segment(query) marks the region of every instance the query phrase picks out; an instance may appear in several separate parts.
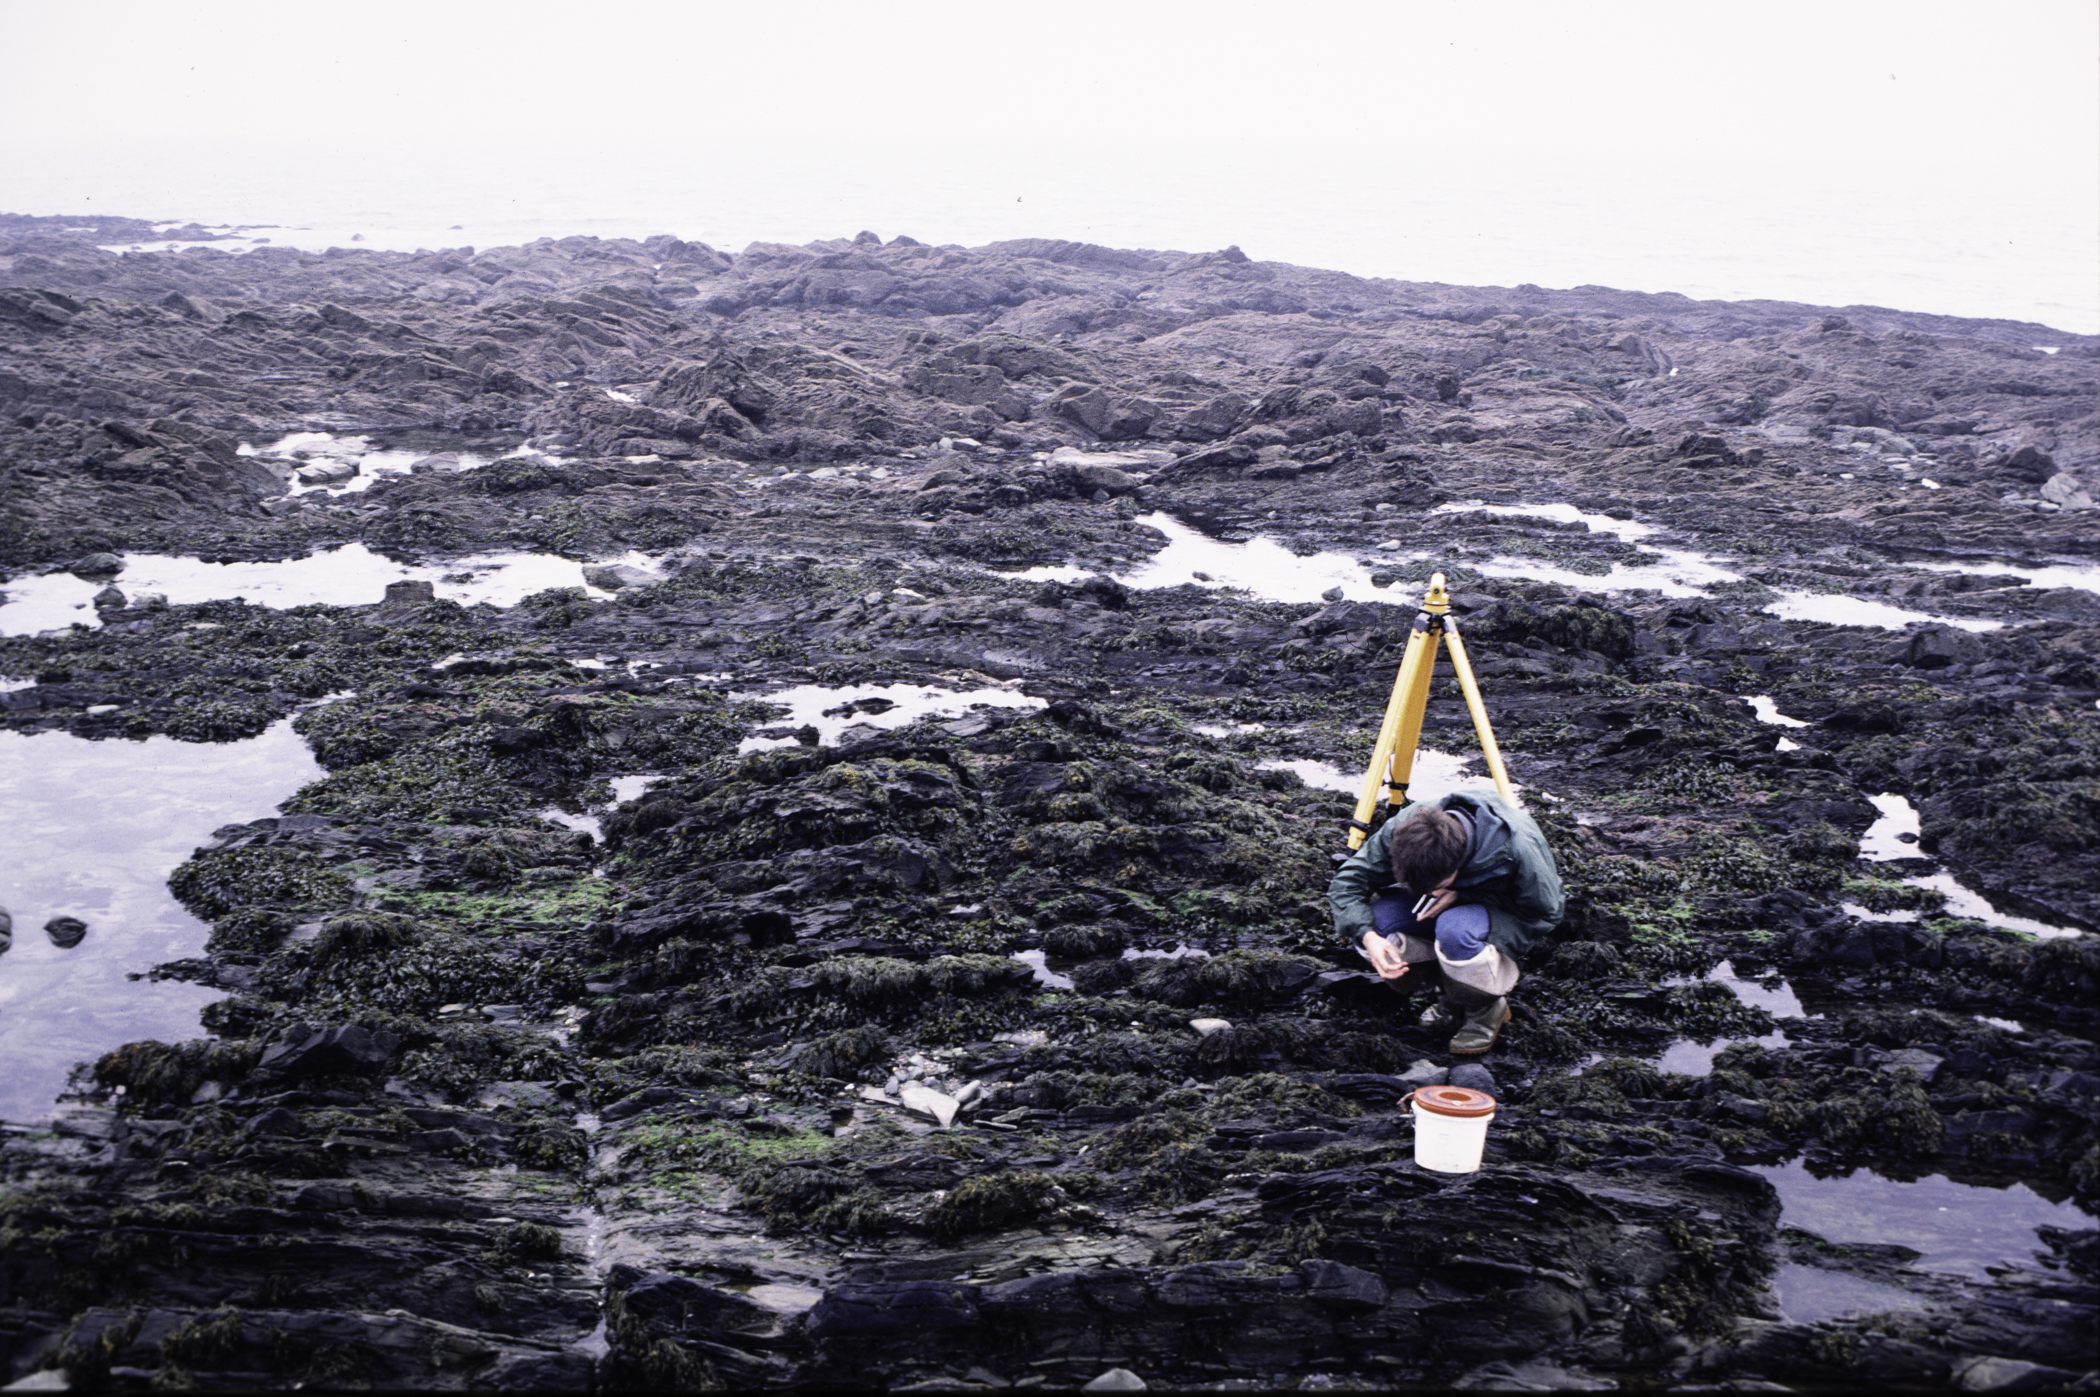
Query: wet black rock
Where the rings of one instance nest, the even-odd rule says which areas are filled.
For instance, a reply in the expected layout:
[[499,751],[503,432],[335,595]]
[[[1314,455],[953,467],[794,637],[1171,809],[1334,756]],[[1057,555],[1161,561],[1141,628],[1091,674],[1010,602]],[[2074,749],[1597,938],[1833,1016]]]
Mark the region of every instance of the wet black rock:
[[374,1030],[358,1025],[315,1027],[295,1023],[288,1026],[276,1042],[264,1051],[256,1066],[259,1072],[290,1078],[346,1073],[370,1074],[386,1067],[400,1043],[397,1035],[387,1030]]

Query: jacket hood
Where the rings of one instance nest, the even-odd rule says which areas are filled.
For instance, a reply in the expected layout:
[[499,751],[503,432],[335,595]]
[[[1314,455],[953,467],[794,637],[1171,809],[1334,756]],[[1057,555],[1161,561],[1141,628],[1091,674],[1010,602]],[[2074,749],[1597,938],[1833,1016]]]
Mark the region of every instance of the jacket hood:
[[1464,817],[1469,827],[1468,849],[1454,884],[1460,887],[1474,886],[1514,872],[1516,864],[1512,850],[1513,834],[1497,808],[1490,802],[1455,792],[1440,802],[1442,808]]

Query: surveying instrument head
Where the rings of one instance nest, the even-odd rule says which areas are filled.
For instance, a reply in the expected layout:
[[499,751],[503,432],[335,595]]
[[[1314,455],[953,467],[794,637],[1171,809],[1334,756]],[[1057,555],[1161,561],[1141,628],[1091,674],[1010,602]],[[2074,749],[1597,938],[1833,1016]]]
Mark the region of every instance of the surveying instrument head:
[[1396,807],[1405,804],[1439,646],[1448,643],[1451,666],[1463,693],[1496,790],[1508,801],[1516,802],[1455,618],[1451,616],[1445,574],[1433,573],[1412,627],[1347,836],[1349,849],[1359,849],[1373,829],[1372,820],[1382,799]]

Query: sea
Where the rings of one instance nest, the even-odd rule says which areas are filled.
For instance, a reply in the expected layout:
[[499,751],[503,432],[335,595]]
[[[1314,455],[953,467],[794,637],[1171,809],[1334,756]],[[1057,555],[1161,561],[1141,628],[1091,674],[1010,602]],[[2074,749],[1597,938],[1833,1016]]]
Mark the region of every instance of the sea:
[[1034,236],[1185,253],[1237,245],[1251,257],[1384,278],[1485,286],[1601,286],[1723,300],[1769,299],[1841,307],[1857,305],[2027,322],[2079,334],[2100,334],[2100,206],[2089,178],[1998,188],[1984,171],[1933,180],[1787,166],[1714,170],[1659,156],[1650,178],[1626,179],[1555,162],[1468,161],[1463,152],[1402,156],[1367,148],[1362,159],[1293,162],[1288,152],[1159,151],[1153,160],[942,158],[866,158],[853,147],[751,152],[688,142],[670,157],[640,138],[535,151],[395,148],[166,153],[9,148],[0,162],[0,210],[25,214],[104,213],[239,233],[218,247],[485,248],[577,235],[637,238],[666,233],[735,253],[755,241],[797,244],[867,232],[963,246]]

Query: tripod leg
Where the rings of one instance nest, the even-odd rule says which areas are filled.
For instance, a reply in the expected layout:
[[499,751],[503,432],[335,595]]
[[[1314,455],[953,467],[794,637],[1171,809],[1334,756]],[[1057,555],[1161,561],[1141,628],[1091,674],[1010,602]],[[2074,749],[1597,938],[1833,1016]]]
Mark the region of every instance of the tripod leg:
[[1436,626],[1428,634],[1419,666],[1410,679],[1408,690],[1403,699],[1400,723],[1394,739],[1391,775],[1388,780],[1388,800],[1396,805],[1404,800],[1416,756],[1441,635],[1441,626]]
[[1470,712],[1493,781],[1499,793],[1513,804],[1518,803],[1510,782],[1455,620],[1446,617],[1444,629],[1449,641],[1452,664]]
[[1433,665],[1433,646],[1427,613],[1418,616],[1409,638],[1381,726],[1371,761],[1364,778],[1348,837],[1349,849],[1359,849],[1367,836],[1366,828],[1382,797],[1409,693],[1413,690],[1416,670],[1426,670],[1422,663],[1423,652],[1428,651]]

